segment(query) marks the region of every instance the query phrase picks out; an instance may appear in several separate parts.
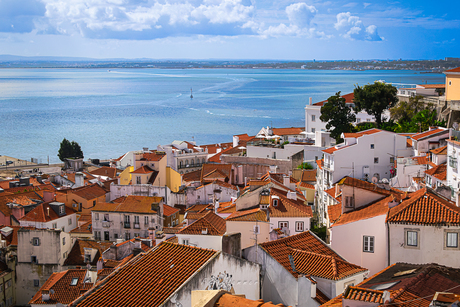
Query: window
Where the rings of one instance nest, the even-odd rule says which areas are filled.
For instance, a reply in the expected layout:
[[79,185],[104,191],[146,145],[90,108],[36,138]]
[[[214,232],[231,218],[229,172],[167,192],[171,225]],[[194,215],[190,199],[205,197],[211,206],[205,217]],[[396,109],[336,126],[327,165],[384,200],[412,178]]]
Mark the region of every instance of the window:
[[38,237],[34,237],[32,241],[32,245],[35,246],[39,246],[40,244],[40,239]]
[[86,254],[85,256],[84,254],[84,262],[86,263],[90,263],[91,261],[91,255],[90,254]]
[[101,240],[101,232],[100,231],[96,231],[94,232],[95,240]]
[[304,231],[304,222],[297,221],[296,223],[295,221],[295,226],[296,232],[300,232]]
[[379,158],[378,157],[374,157],[374,164],[378,164],[379,162]]
[[95,220],[99,220],[99,213],[95,213]]
[[144,216],[144,224],[147,225],[149,224],[149,217],[148,216]]
[[109,214],[104,214],[103,221],[109,222],[111,220],[109,218]]
[[131,238],[130,234],[131,233],[127,232],[125,234],[125,240],[130,240]]
[[394,157],[390,157],[390,163],[393,164],[394,162]]
[[65,237],[63,237],[62,240],[62,245],[65,245],[66,244]]
[[134,222],[135,224],[139,224],[139,216],[134,216]]
[[39,287],[39,283],[40,284],[38,279],[34,279],[33,281],[34,287]]
[[182,244],[187,245],[189,245],[189,240],[187,239],[183,239],[182,242]]
[[96,206],[96,200],[94,200],[93,203],[93,207]]
[[282,221],[284,222],[279,222],[278,225],[279,228],[282,229],[285,227],[286,228],[290,227],[289,226],[289,223],[286,221]]
[[11,287],[12,285],[12,280],[10,279],[6,282],[5,286],[5,290]]
[[57,229],[57,223],[53,223],[52,226],[53,229]]
[[446,235],[446,247],[454,248],[458,248],[458,233],[456,232],[447,232]]
[[36,256],[31,256],[31,263],[36,264],[38,264],[38,261]]
[[311,121],[314,122],[316,121],[316,116],[315,115],[311,115]]
[[315,128],[311,128],[311,132],[314,133],[315,133],[316,129]]
[[64,205],[61,205],[59,208],[59,213],[60,215],[65,214],[65,209]]
[[136,184],[141,184],[141,176],[136,176]]
[[363,236],[363,252],[369,252],[373,253],[374,251],[374,237],[372,236]]
[[191,161],[190,165],[193,166],[194,166],[194,159],[191,159]]
[[118,234],[116,233],[114,233],[114,239],[118,239]]
[[273,199],[273,206],[276,207],[278,206],[278,199]]
[[459,234],[460,230],[446,229],[444,231],[444,248],[447,249],[460,249],[458,239],[459,241]]
[[374,149],[374,144],[370,144],[370,149]]
[[76,286],[78,283],[78,278],[72,278],[70,285],[72,286]]
[[351,208],[349,207],[353,208],[354,206],[353,196],[345,196],[345,207]]
[[69,218],[68,221],[68,225],[72,225],[72,218]]
[[361,119],[359,118],[356,119],[358,124],[359,123],[361,122]]
[[418,247],[418,238],[419,240],[418,236],[419,230],[417,229],[405,229],[405,246],[408,247]]
[[457,169],[457,159],[454,157],[449,157],[449,166],[455,169]]

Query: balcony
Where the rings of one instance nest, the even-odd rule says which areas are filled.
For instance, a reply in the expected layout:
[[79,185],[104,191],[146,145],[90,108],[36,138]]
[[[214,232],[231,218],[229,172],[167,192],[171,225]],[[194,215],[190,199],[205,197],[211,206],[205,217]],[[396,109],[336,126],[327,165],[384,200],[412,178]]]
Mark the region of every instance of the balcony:
[[110,226],[110,221],[102,221],[102,227],[107,228],[111,227]]
[[124,228],[131,228],[131,223],[129,222],[124,222]]
[[135,223],[133,224],[134,228],[135,229],[140,229],[140,224],[139,223]]

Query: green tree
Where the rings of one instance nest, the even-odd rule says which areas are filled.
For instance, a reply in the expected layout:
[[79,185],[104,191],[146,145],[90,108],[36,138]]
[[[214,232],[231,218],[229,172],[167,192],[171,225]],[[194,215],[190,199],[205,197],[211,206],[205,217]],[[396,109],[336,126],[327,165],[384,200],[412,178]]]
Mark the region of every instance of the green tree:
[[410,122],[413,116],[419,112],[425,109],[433,110],[433,104],[425,104],[424,100],[422,95],[417,95],[417,96],[409,98],[409,101],[401,101],[394,107],[390,109],[390,114],[392,119],[398,122],[401,121],[406,121]]
[[66,158],[83,158],[83,153],[80,146],[77,142],[74,141],[70,142],[65,137],[61,143],[60,142],[60,147],[58,151],[58,158],[62,161],[64,162]]
[[313,167],[310,163],[306,162],[304,162],[297,166],[297,169],[304,169],[309,170],[313,169]]
[[390,84],[385,84],[385,83],[376,81],[372,84],[365,85],[364,87],[356,86],[354,90],[354,95],[355,111],[358,112],[362,110],[375,117],[377,128],[380,128],[382,125],[382,115],[383,111],[392,107],[398,102],[397,93],[397,89]]
[[331,131],[331,137],[335,138],[338,143],[344,141],[340,137],[342,133],[347,132],[352,132],[354,128],[352,124],[356,119],[356,117],[351,108],[347,106],[345,102],[345,98],[341,97],[339,91],[334,95],[328,98],[328,100],[321,108],[321,113],[320,120],[327,123],[326,128]]

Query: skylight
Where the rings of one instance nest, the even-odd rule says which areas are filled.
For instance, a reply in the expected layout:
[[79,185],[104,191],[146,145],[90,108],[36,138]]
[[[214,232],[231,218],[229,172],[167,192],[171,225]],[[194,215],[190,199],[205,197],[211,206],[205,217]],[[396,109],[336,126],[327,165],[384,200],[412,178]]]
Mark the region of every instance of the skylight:
[[70,285],[72,286],[76,286],[78,282],[78,278],[72,278]]
[[395,281],[397,282],[393,282],[381,284],[371,286],[370,289],[377,290],[385,290],[390,288],[394,286],[395,285],[401,281]]

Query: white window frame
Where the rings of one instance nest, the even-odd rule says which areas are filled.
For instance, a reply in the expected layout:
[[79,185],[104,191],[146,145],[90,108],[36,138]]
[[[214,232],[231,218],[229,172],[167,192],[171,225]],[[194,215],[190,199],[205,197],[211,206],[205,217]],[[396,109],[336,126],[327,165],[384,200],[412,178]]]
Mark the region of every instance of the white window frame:
[[375,237],[373,236],[364,235],[363,238],[363,252],[374,253],[375,245]]
[[404,231],[404,247],[406,248],[419,249],[420,247],[420,231],[419,229],[409,228],[405,228]]
[[311,121],[314,122],[316,121],[316,116],[315,115],[311,115]]
[[283,229],[284,227],[283,228],[284,223],[286,226],[285,226],[288,230],[289,228],[289,222],[287,221],[279,221],[278,224],[278,228]]
[[[460,229],[445,229],[444,232],[444,249],[447,250],[460,250],[460,246],[459,242],[460,236]],[[456,246],[449,246],[449,241],[448,243],[449,238],[449,234],[456,234],[457,244]]]
[[374,164],[378,164],[379,162],[379,157],[374,157]]
[[185,245],[190,245],[190,243],[189,239],[182,239],[182,244]]
[[295,231],[298,232],[303,232],[305,228],[304,227],[304,222],[302,221],[296,221],[295,224]]

